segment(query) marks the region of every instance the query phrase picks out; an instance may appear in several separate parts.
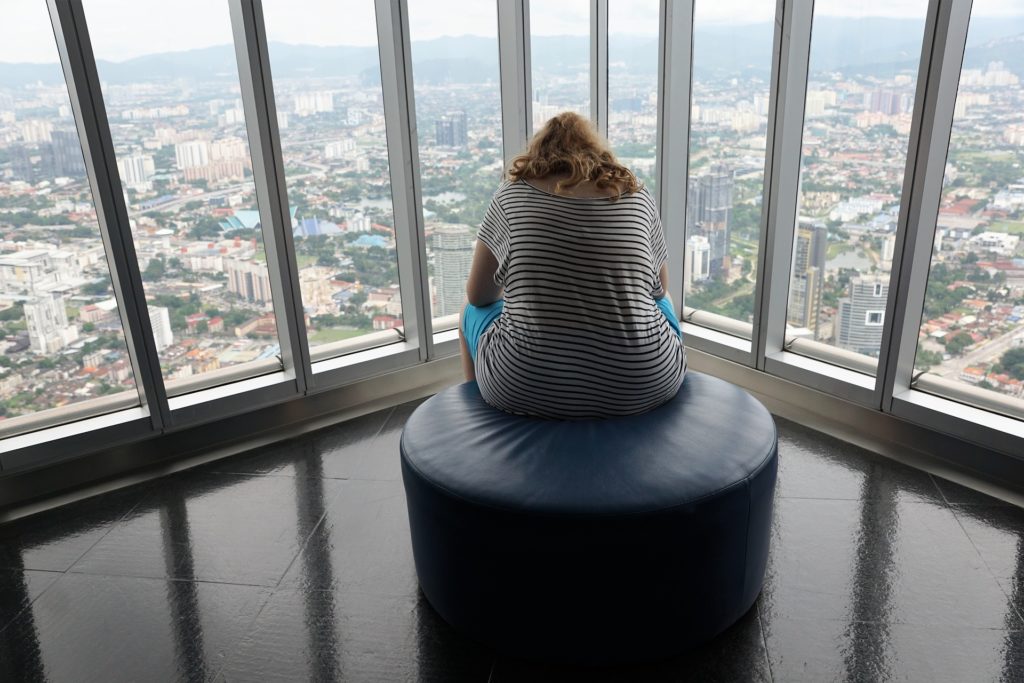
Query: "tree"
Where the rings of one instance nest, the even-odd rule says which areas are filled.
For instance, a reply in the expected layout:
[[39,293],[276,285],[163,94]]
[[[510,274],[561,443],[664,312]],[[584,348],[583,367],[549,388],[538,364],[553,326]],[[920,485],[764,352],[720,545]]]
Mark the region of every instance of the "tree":
[[1005,352],[1000,359],[999,364],[1007,374],[1018,380],[1024,380],[1024,347],[1016,347]]
[[950,338],[947,338],[945,343],[947,352],[957,356],[961,355],[966,347],[974,343],[973,339],[970,334],[962,331],[957,333]]
[[143,274],[144,279],[148,282],[155,282],[161,280],[164,276],[166,272],[166,267],[162,258],[151,258]]

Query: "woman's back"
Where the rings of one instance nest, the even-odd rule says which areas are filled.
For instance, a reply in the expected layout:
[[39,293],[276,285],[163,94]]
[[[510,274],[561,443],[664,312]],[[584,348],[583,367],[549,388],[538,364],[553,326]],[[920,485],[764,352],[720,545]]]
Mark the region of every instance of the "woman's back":
[[654,199],[645,189],[613,199],[558,196],[521,180],[503,184],[493,199],[478,236],[499,262],[494,281],[504,288],[504,309],[499,319],[481,336],[475,370],[482,394],[489,403],[512,412],[560,418],[591,418],[645,412],[675,395],[685,373],[685,353],[679,336],[655,301],[664,295],[659,275],[666,256],[664,238]]

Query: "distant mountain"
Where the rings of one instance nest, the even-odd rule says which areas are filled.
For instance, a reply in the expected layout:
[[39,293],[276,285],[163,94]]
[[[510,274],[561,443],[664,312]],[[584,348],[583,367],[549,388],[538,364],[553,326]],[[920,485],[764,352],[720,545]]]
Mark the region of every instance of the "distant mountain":
[[[916,68],[920,55],[921,21],[907,19],[822,17],[813,22],[812,61],[815,70],[871,73],[875,71]],[[768,78],[774,23],[763,23],[701,27],[695,34],[695,72],[699,78],[753,73]],[[421,83],[478,83],[495,78],[498,57],[496,39],[473,36],[444,37],[412,43],[414,77]],[[236,78],[235,54],[230,44],[194,50],[149,55],[120,62],[98,61],[102,80],[115,84],[179,79]],[[378,79],[376,47],[294,45],[270,43],[272,71],[275,78],[357,76],[370,83]],[[990,61],[1001,61],[1024,78],[1024,16],[1017,17],[979,18],[972,21],[966,67],[982,67]],[[589,39],[585,36],[542,36],[531,39],[532,60],[535,66],[560,75],[577,71],[589,58]],[[609,50],[611,63],[632,73],[656,74],[657,38],[615,35]],[[59,64],[0,63],[0,88],[17,88],[37,82],[58,83],[63,79]]]

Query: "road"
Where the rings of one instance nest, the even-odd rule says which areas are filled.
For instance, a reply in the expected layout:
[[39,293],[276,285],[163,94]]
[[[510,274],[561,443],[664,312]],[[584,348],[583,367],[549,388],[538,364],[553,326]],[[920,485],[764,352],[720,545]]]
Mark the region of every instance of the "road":
[[937,375],[954,379],[958,377],[961,371],[967,366],[993,362],[1005,352],[1016,345],[1024,344],[1024,326],[1011,331],[982,344],[977,348],[960,357],[955,357],[933,368],[931,372]]

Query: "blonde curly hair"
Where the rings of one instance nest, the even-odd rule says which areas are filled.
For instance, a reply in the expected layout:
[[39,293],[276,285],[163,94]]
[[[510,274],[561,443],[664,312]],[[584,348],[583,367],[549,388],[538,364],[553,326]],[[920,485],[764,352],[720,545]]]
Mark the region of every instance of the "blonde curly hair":
[[531,139],[526,150],[513,159],[506,172],[507,179],[514,181],[541,178],[554,174],[569,174],[568,178],[557,182],[555,188],[556,193],[575,187],[586,181],[594,181],[598,189],[614,188],[616,193],[608,198],[613,201],[623,194],[637,192],[643,187],[632,171],[618,161],[606,140],[600,136],[591,122],[579,114],[570,111],[561,113],[551,118]]

